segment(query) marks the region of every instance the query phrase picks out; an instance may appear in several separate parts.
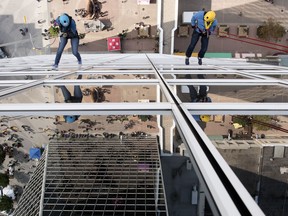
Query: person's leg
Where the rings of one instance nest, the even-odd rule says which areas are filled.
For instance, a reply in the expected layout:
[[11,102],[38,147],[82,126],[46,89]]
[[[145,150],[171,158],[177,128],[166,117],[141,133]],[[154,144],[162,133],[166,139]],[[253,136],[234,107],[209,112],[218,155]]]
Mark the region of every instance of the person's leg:
[[195,30],[194,29],[191,39],[191,41],[186,51],[185,56],[186,54],[186,59],[189,59],[190,58],[195,47],[199,39],[200,35],[200,33],[199,33]]
[[80,55],[78,51],[79,42],[79,38],[72,38],[71,40],[72,54],[77,58],[78,62],[78,64],[82,64],[82,60]]
[[54,63],[54,66],[58,66],[58,65],[60,61],[60,59],[62,55],[64,49],[67,43],[68,39],[64,37],[60,37],[59,47],[58,47]]
[[195,102],[195,101],[197,98],[197,92],[194,86],[190,85],[188,86],[191,100],[191,102]]
[[[83,95],[83,94],[79,85],[75,85],[74,88],[74,97],[78,99],[80,103],[82,101]],[[80,75],[82,74],[78,75],[77,79],[82,79],[82,75]]]
[[198,54],[199,59],[200,58],[203,58],[208,48],[209,39],[210,38],[206,36],[202,36],[201,39],[201,48]]
[[74,97],[78,99],[80,103],[82,101],[83,95],[81,89],[79,85],[75,86],[74,87]]
[[61,88],[63,96],[64,96],[65,101],[70,100],[71,96],[71,94],[66,87],[67,86],[58,86]]
[[[207,96],[207,86],[205,85],[201,85],[199,91],[199,97],[201,97],[202,98]],[[203,74],[198,74],[197,77],[199,79],[205,79]]]

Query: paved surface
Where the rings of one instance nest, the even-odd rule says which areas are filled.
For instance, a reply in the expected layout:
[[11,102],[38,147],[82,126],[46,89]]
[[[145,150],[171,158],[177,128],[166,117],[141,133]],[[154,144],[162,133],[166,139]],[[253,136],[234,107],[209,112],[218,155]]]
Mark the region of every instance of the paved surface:
[[[14,57],[19,56],[23,56],[39,54],[48,53],[49,49],[47,49],[48,43],[43,41],[41,35],[42,29],[47,23],[47,6],[46,1],[43,0],[39,2],[35,0],[18,1],[16,0],[5,0],[0,2],[0,25],[1,33],[0,42],[1,46],[6,45],[5,47],[7,50],[10,56]],[[28,28],[28,32],[25,36],[21,35],[19,30],[24,28]],[[45,22],[41,24],[38,24],[38,20],[45,20]]]
[[[230,26],[230,34],[237,34],[237,25],[247,25],[250,27],[249,32],[249,37],[257,39],[256,32],[257,27],[269,18],[272,18],[279,22],[287,29],[288,27],[287,10],[288,6],[288,2],[284,0],[274,0],[274,4],[272,4],[263,0],[246,0],[240,1],[222,0],[224,1],[211,0],[195,1],[183,0],[179,6],[178,16],[179,24],[180,25],[182,21],[182,11],[197,11],[203,8],[207,10],[215,10],[219,24],[225,24]],[[208,52],[228,52],[233,54],[234,57],[235,52],[242,53],[261,53],[265,56],[280,52],[276,50],[271,49],[225,38],[220,38],[213,34],[210,38]],[[175,37],[175,50],[181,52],[185,52],[190,42],[190,37],[180,37],[182,38]],[[287,33],[278,43],[283,45],[287,45]],[[195,49],[196,53],[200,48],[199,43]],[[190,27],[190,35],[192,34],[192,30]],[[240,16],[240,11],[243,14]],[[255,42],[254,40],[249,42]],[[272,45],[272,47],[276,47]]]
[[38,164],[38,161],[33,160],[29,160],[29,158],[26,158],[26,154],[25,150],[21,147],[17,148],[14,148],[14,154],[13,158],[9,158],[6,154],[6,158],[3,163],[0,167],[1,168],[0,172],[3,173],[10,167],[8,165],[10,161],[14,161],[16,160],[19,162],[15,164],[14,169],[14,176],[9,179],[9,185],[13,186],[14,189],[18,191],[18,194],[15,199],[14,203],[14,207],[16,207],[21,195],[23,192],[24,187],[28,182],[35,169]]
[[[287,197],[288,177],[288,173],[282,174],[280,172],[280,167],[285,166],[288,157],[287,146],[285,150],[284,158],[273,158],[274,147],[265,147],[263,148],[252,148],[245,150],[235,150],[237,149],[229,150],[223,150],[219,149],[219,151],[224,158],[231,167],[239,179],[254,199],[256,195],[259,196],[259,205],[266,215],[287,215],[288,213]],[[243,161],[240,164],[239,161]]]
[[[138,33],[135,29],[135,23],[144,22],[144,24],[151,25],[151,35],[156,35],[156,12],[157,4],[153,3],[149,5],[137,5],[137,1],[115,1],[102,1],[102,12],[108,11],[107,16],[98,18],[100,21],[104,23],[109,30],[105,30],[98,32],[87,32],[84,27],[84,23],[88,18],[83,18],[74,15],[75,8],[76,9],[86,8],[86,1],[76,0],[67,4],[63,4],[62,1],[52,1],[48,6],[53,18],[57,18],[61,13],[65,12],[72,16],[75,19],[79,33],[87,33],[84,39],[80,40],[79,52],[91,52],[95,53],[103,52],[107,52],[107,43],[106,38],[116,36],[124,30],[129,31],[126,37],[122,42],[122,47],[124,52],[154,52],[157,42],[154,38],[144,39],[140,39],[137,37]],[[52,52],[56,51],[58,44],[58,39],[51,46]],[[70,45],[68,44],[66,50],[70,51]]]
[[[1,44],[5,44],[11,56],[17,56],[41,54],[49,53],[49,44],[51,44],[51,51],[55,52],[58,46],[58,39],[47,41],[43,40],[41,33],[44,29],[49,27],[49,21],[64,12],[69,13],[76,21],[79,32],[84,33],[84,22],[86,18],[81,18],[75,15],[75,9],[86,8],[86,1],[77,0],[69,1],[67,5],[60,1],[53,0],[49,3],[44,0],[39,1],[29,0],[20,3],[16,0],[5,0],[0,2],[0,28],[6,30],[1,32]],[[107,52],[106,38],[116,36],[124,30],[128,30],[127,36],[122,42],[122,47],[124,52],[157,52],[157,38],[153,37],[157,35],[157,8],[156,1],[151,1],[151,5],[137,5],[136,1],[129,0],[125,1],[116,0],[114,1],[102,1],[102,11],[108,11],[107,16],[99,18],[110,30],[98,32],[87,32],[86,37],[80,41],[80,52]],[[237,25],[250,25],[249,36],[256,39],[256,28],[269,18],[274,18],[288,29],[288,21],[287,12],[288,2],[283,0],[274,0],[274,5],[263,0],[255,0],[233,1],[225,0],[221,1],[213,0],[194,1],[186,0],[179,1],[178,20],[177,26],[182,25],[182,15],[183,11],[197,11],[203,8],[207,10],[211,9],[216,11],[219,24],[226,24],[230,26],[230,33],[237,34]],[[225,38],[219,38],[215,35],[211,37],[208,52],[228,52],[233,54],[237,53],[263,53],[263,55],[270,55],[279,51],[245,43]],[[173,40],[171,32],[175,24],[175,8],[177,1],[171,0],[162,0],[162,9],[161,25],[163,29],[164,43],[163,52],[167,54],[171,54],[171,40]],[[137,38],[137,32],[135,29],[135,24],[140,22],[151,25],[151,35],[155,35],[148,39],[141,39]],[[177,30],[175,36],[174,51],[185,52],[190,42],[190,37],[177,37]],[[30,35],[22,36],[18,30],[27,26],[32,37],[32,44],[30,39]],[[286,45],[287,34],[278,43]],[[70,53],[70,46],[68,43],[66,51]],[[36,23],[38,20],[46,20],[41,24]],[[195,49],[196,53],[199,49],[199,45]],[[26,24],[23,17],[26,16]],[[190,35],[193,33],[190,28]],[[16,44],[9,44],[17,42]]]
[[198,186],[198,179],[193,169],[187,171],[186,164],[187,157],[173,156],[170,157],[161,157],[161,164],[164,175],[164,181],[166,196],[167,203],[170,216],[198,215],[196,213],[197,209],[197,205],[191,205],[191,196],[194,185]]
[[288,206],[287,202],[288,190],[288,173],[282,174],[280,172],[280,167],[287,167],[288,153],[288,149],[286,146],[284,153],[284,158],[275,158],[272,160],[274,152],[274,148],[269,147],[265,147],[263,150],[262,167],[261,165],[262,170],[261,187],[261,191],[259,199],[259,204],[261,208],[265,211],[266,215],[288,215]]

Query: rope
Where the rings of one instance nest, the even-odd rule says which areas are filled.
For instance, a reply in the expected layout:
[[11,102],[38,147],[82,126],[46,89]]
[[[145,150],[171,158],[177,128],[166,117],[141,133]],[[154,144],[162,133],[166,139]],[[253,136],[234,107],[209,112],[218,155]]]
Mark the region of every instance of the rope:
[[[287,48],[288,50],[288,46],[286,46],[284,45],[271,42],[258,39],[254,38],[246,37],[248,38],[244,38],[248,40],[258,41],[262,43],[270,44],[271,45],[275,45],[280,47]],[[233,34],[229,33],[229,35],[227,32],[227,35],[229,36],[240,37],[237,35]],[[225,34],[226,34],[226,32],[221,32]]]
[[[286,46],[275,43],[265,41],[253,38],[244,38],[246,39],[232,38],[234,37],[238,37],[238,36],[233,34],[229,34],[226,32],[220,32],[227,35],[226,39],[227,38],[233,40],[242,42],[250,44],[267,48],[283,52],[288,53],[288,46]],[[258,42],[268,44],[268,45],[261,44],[247,41],[248,40],[256,41]],[[276,48],[275,46],[277,46],[281,47],[286,48],[285,50],[283,49]],[[270,45],[274,45],[273,47],[271,46],[267,46]]]

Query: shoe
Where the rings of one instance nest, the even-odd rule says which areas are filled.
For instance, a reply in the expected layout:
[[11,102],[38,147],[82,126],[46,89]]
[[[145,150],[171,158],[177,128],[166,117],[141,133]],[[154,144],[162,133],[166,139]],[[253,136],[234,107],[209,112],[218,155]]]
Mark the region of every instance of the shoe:
[[189,65],[189,58],[185,58],[185,65]]
[[58,65],[53,64],[55,65],[52,66],[52,70],[58,70]]
[[78,69],[79,71],[82,67],[82,61],[78,61]]
[[202,58],[199,58],[198,56],[198,64],[201,65],[202,65]]

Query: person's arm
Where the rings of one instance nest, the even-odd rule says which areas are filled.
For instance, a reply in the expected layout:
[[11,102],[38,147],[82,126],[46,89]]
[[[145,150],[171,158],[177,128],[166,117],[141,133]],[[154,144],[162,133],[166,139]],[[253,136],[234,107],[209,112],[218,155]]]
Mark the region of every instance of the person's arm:
[[218,21],[215,19],[210,28],[210,33],[213,33],[215,30],[218,24]]
[[56,20],[55,19],[53,25],[56,26],[60,26],[60,21],[58,16]]
[[71,24],[71,32],[72,30],[73,34],[76,34],[77,31],[76,26],[76,21],[75,23],[74,19],[72,19]]
[[191,19],[191,24],[192,28],[197,28],[198,20],[198,12],[194,14]]

